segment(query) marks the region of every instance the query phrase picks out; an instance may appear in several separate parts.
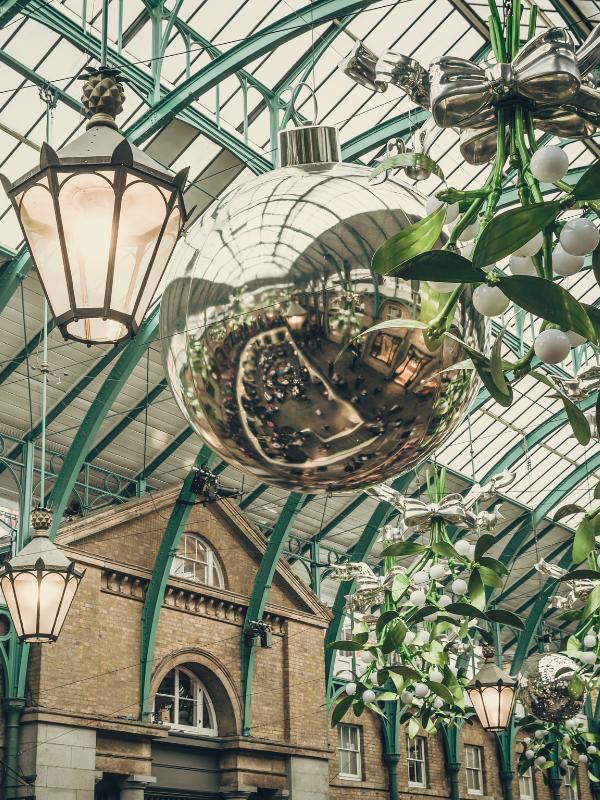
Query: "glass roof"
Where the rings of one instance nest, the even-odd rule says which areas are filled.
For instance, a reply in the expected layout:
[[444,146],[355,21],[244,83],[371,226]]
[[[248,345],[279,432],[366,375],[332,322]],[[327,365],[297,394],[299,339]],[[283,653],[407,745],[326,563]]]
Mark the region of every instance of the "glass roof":
[[[389,120],[398,119],[393,133],[407,137],[422,124],[422,112],[395,86],[382,95],[355,84],[337,68],[358,38],[375,52],[392,49],[425,63],[446,52],[463,57],[489,58],[484,20],[488,17],[487,3],[458,0],[367,0],[348,14],[342,1],[335,19],[311,26],[314,5],[306,0],[272,0],[271,4],[214,0],[171,0],[178,13],[162,23],[164,52],[153,51],[153,2],[111,0],[109,7],[109,62],[125,65],[127,103],[119,122],[126,133],[154,104],[192,75],[207,67],[219,53],[231,52],[275,22],[289,18],[291,39],[245,62],[195,99],[176,118],[165,117],[161,131],[139,143],[160,163],[176,170],[191,164],[187,201],[200,215],[223,190],[274,164],[275,156],[269,103],[289,101],[292,86],[301,82],[294,110],[298,121],[315,118],[339,126],[342,146]],[[526,378],[515,387],[516,401],[508,410],[481,395],[471,412],[435,457],[450,468],[459,489],[508,465],[518,476],[506,493],[508,522],[525,513],[539,514],[528,541],[535,552],[552,553],[569,538],[568,525],[551,525],[542,542],[535,541],[556,506],[572,502],[588,503],[600,475],[600,444],[596,438],[586,447],[579,446],[561,413],[563,404],[534,379]],[[52,115],[51,140],[56,150],[82,132],[85,121],[80,105],[81,82],[77,79],[85,65],[98,65],[101,3],[93,0],[34,1],[17,6],[0,31],[0,169],[11,181],[36,165],[46,134],[46,105],[39,92],[45,84],[56,92],[57,105]],[[136,367],[100,427],[95,444],[103,443],[93,463],[131,479],[153,464],[147,483],[158,489],[172,485],[187,475],[199,448],[166,389],[158,342],[154,342]],[[35,273],[30,270],[0,316],[0,432],[21,439],[40,421],[40,343],[23,359],[20,354],[42,327],[42,293]],[[61,460],[115,361],[110,349],[63,342],[57,330],[49,337],[49,446]],[[449,185],[461,188],[481,186],[486,169],[466,164],[459,153],[457,133],[448,129],[435,142],[431,155],[438,161]],[[568,25],[577,38],[600,21],[600,3],[572,0],[568,17],[559,0],[539,2],[539,28]],[[353,499],[342,495],[312,500],[295,521],[294,534],[308,538],[328,525]],[[328,531],[327,542],[343,551],[352,546],[376,504],[370,498]],[[524,352],[536,328],[528,316],[509,310],[499,324],[507,326],[504,348],[506,358]],[[23,238],[7,198],[0,194],[0,265],[22,250]],[[283,508],[286,493],[267,488],[246,511],[254,523],[269,529]],[[562,280],[578,299],[597,304],[600,296],[588,265],[579,275]],[[565,378],[599,362],[596,349],[583,345],[554,372]],[[590,164],[596,153],[594,141],[564,144],[573,171]],[[258,483],[228,467],[222,474],[224,482],[250,493]],[[360,155],[360,162],[371,165],[384,151],[386,136]],[[531,571],[534,556],[511,570],[511,582]],[[510,600],[515,608],[530,595],[524,582]],[[441,183],[435,177],[418,185],[428,195]],[[15,492],[4,473],[0,485],[8,501]],[[506,182],[506,204],[514,203],[513,183]],[[115,438],[104,439],[125,421]]]

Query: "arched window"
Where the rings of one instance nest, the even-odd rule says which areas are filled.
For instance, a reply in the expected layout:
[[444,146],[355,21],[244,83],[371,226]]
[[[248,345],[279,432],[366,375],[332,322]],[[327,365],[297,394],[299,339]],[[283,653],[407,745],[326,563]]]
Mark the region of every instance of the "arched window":
[[176,554],[173,559],[171,571],[172,576],[194,581],[205,585],[224,588],[225,584],[223,572],[215,553],[205,540],[193,533],[183,533]]
[[176,667],[165,675],[159,686],[154,702],[154,712],[156,721],[169,725],[176,729],[201,734],[207,736],[218,736],[216,717],[212,701],[204,685],[196,675],[189,669],[185,667]]

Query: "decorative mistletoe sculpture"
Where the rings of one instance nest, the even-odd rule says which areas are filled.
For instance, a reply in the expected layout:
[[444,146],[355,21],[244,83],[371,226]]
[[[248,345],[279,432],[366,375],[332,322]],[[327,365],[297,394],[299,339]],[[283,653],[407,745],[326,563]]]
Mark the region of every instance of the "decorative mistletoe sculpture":
[[[501,332],[489,356],[466,346],[471,361],[460,365],[474,368],[495,400],[507,407],[513,402],[513,385],[526,374],[550,386],[560,395],[579,443],[588,444],[591,435],[589,421],[564,390],[543,372],[532,369],[534,354],[544,363],[558,363],[568,356],[570,348],[588,342],[600,344],[600,309],[578,302],[568,290],[554,281],[554,276],[573,275],[583,267],[585,256],[594,251],[593,263],[597,281],[600,277],[599,232],[588,216],[600,210],[600,162],[591,166],[573,186],[563,180],[568,168],[567,155],[557,146],[538,147],[536,131],[576,139],[592,135],[600,123],[600,95],[591,72],[600,62],[600,25],[577,50],[569,32],[555,27],[536,35],[536,7],[530,8],[528,39],[523,45],[519,39],[522,11],[520,0],[510,3],[503,21],[493,0],[489,0],[491,14],[488,27],[496,64],[486,69],[465,59],[449,56],[435,59],[427,70],[413,59],[389,51],[379,58],[360,42],[340,66],[352,78],[375,91],[385,91],[390,83],[403,89],[414,102],[431,111],[431,120],[418,132],[416,152],[402,152],[385,159],[374,171],[375,175],[400,167],[417,180],[433,173],[444,179],[439,166],[426,154],[438,127],[458,129],[462,156],[472,164],[492,162],[490,173],[481,189],[463,191],[448,187],[429,200],[429,215],[394,236],[375,252],[372,265],[375,273],[425,281],[447,298],[434,318],[400,319],[380,323],[361,335],[382,328],[421,328],[427,346],[435,351],[449,331],[455,306],[468,284],[474,285],[473,303],[483,316],[500,316],[512,301],[541,320],[540,329],[527,353],[513,363],[501,359]],[[521,206],[498,213],[503,183],[510,172],[514,175]],[[556,199],[544,202],[540,182],[553,183],[560,192]],[[495,265],[509,255],[510,276]],[[443,233],[444,224],[453,223],[449,236]],[[474,240],[461,251],[458,242]]]
[[[492,638],[486,626],[494,621],[521,629],[521,619],[510,612],[488,607],[489,594],[502,585],[507,569],[501,562],[486,554],[496,541],[488,531],[502,518],[494,512],[477,513],[475,506],[478,500],[488,500],[514,480],[514,474],[507,472],[495,477],[486,487],[475,485],[466,497],[456,494],[445,495],[445,473],[443,469],[427,475],[429,502],[407,498],[386,485],[368,490],[374,496],[389,502],[400,511],[397,537],[413,531],[412,538],[392,540],[389,527],[384,531],[383,572],[381,577],[366,563],[337,565],[335,577],[341,580],[355,579],[355,588],[347,599],[347,608],[357,615],[351,639],[332,643],[333,648],[348,651],[362,651],[359,661],[362,672],[357,671],[346,685],[345,694],[333,710],[332,723],[336,724],[351,706],[357,715],[367,707],[382,714],[378,701],[399,700],[402,707],[400,721],[408,723],[409,736],[415,736],[420,727],[432,731],[437,723],[455,724],[473,713],[465,704],[464,693],[467,682],[465,655],[472,652],[478,639],[490,643]],[[472,543],[464,537],[452,542],[447,524],[480,534]]]

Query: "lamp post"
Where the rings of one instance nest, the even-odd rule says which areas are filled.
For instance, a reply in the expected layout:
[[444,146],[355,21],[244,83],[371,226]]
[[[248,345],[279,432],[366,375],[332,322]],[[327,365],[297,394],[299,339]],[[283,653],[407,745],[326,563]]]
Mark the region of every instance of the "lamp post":
[[516,700],[519,681],[500,669],[495,662],[495,647],[485,644],[482,649],[484,661],[478,672],[466,687],[467,694],[483,728],[488,731],[500,732],[508,728]]
[[135,335],[156,292],[186,217],[183,193],[187,169],[174,175],[161,167],[143,151],[129,143],[119,131],[115,119],[123,107],[124,94],[117,70],[102,66],[97,70],[88,69],[83,90],[82,104],[91,115],[84,134],[57,152],[47,143],[42,146],[39,166],[11,184],[4,176],[0,177],[15,210],[50,307],[63,336],[88,344],[113,343]]
[[71,560],[47,536],[52,520],[51,512],[42,506],[32,512],[31,521],[34,532],[28,544],[7,562],[3,564],[0,574],[0,586],[19,640],[31,643],[54,642],[58,637],[84,572],[79,571]]

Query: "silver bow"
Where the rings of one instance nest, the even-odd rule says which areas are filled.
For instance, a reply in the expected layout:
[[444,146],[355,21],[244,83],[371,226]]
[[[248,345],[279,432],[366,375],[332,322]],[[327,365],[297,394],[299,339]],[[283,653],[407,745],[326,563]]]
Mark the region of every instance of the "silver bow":
[[438,126],[456,128],[461,134],[460,147],[463,157],[471,164],[484,164],[494,157],[497,138],[497,104],[516,98],[526,101],[533,109],[534,125],[541,130],[560,137],[581,138],[592,136],[600,122],[600,94],[590,73],[600,62],[600,33],[597,26],[584,43],[576,50],[569,32],[561,28],[552,28],[540,34],[525,44],[510,64],[501,63],[486,69],[468,60],[452,56],[444,56],[433,61],[427,71],[414,59],[389,51],[378,57],[358,42],[353,52],[340,66],[350,77],[376,91],[384,91],[390,83],[404,90],[413,101],[424,108],[431,108],[433,118]]
[[[592,366],[578,373],[577,377],[571,378],[562,378],[554,376],[553,380],[562,393],[567,395],[571,399],[575,401],[580,401],[585,399],[592,393],[600,390],[600,367],[596,366]],[[560,395],[551,395],[557,397]]]
[[365,615],[374,605],[381,604],[385,597],[385,592],[390,591],[397,575],[406,573],[406,569],[399,565],[394,566],[382,576],[376,575],[370,566],[364,562],[333,565],[331,576],[334,580],[344,581],[351,580],[355,581],[354,591],[346,596],[346,608],[350,611]]
[[503,518],[498,508],[491,512],[476,513],[473,509],[478,501],[490,499],[514,481],[516,473],[507,470],[492,478],[485,486],[474,484],[465,497],[457,493],[449,494],[436,503],[428,503],[419,499],[405,496],[385,484],[369,487],[366,491],[369,495],[381,501],[388,502],[398,510],[400,525],[415,528],[427,528],[434,518],[440,518],[452,525],[473,530],[492,530]]
[[[586,600],[590,593],[599,583],[599,581],[588,579],[575,579],[571,581],[566,581],[561,584],[561,588],[565,588],[568,590],[566,594],[556,593],[550,600],[550,605],[556,609],[573,608],[580,602]],[[563,577],[568,571],[558,565],[548,562],[541,558],[539,562],[534,565],[535,569],[542,574],[557,579]]]

